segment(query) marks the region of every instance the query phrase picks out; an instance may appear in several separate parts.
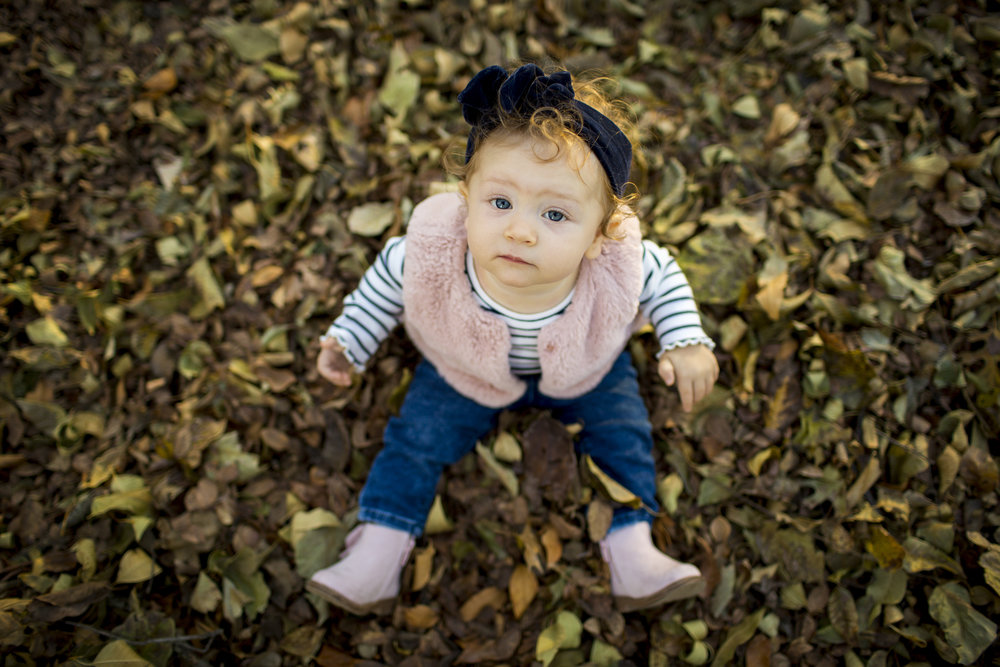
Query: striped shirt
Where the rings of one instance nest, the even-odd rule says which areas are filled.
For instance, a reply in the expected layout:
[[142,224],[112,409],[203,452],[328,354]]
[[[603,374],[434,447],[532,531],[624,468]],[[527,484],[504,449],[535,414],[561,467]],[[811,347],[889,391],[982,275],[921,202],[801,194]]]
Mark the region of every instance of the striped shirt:
[[[362,370],[380,344],[403,319],[402,279],[405,256],[405,236],[391,238],[363,276],[357,288],[345,298],[342,312],[322,338],[335,338],[344,346],[346,355],[358,370]],[[714,349],[715,343],[704,333],[692,291],[679,266],[667,250],[650,241],[642,241],[642,264],[644,281],[639,304],[640,311],[653,327],[662,351],[700,343]],[[512,372],[521,375],[538,374],[540,370],[537,346],[538,331],[559,317],[572,302],[572,292],[558,305],[541,313],[521,314],[505,308],[490,298],[482,288],[473,269],[471,254],[467,252],[466,271],[472,293],[481,307],[499,317],[507,324],[511,334],[512,346],[509,359]]]

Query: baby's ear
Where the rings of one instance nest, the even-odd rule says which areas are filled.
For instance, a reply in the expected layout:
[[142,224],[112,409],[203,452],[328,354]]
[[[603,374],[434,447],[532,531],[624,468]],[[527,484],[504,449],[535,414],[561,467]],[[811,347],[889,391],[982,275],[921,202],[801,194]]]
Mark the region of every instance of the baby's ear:
[[462,199],[468,201],[468,186],[467,181],[463,180],[458,183],[458,192]]
[[622,229],[622,225],[628,213],[619,207],[610,217],[603,234],[610,239],[618,240],[622,240],[625,236]]

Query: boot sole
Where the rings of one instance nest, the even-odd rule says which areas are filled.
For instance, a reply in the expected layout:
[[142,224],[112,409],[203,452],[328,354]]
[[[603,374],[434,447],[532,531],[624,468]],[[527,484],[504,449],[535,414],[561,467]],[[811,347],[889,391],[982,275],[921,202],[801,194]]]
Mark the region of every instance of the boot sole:
[[312,580],[308,580],[305,587],[307,591],[316,595],[327,602],[358,616],[364,616],[369,614],[382,615],[388,615],[393,611],[396,601],[393,597],[366,604],[359,604],[345,597],[333,589]]
[[697,596],[703,592],[705,587],[704,577],[694,576],[679,580],[652,594],[638,598],[622,596],[615,596],[615,602],[618,610],[623,613],[655,607],[666,603]]

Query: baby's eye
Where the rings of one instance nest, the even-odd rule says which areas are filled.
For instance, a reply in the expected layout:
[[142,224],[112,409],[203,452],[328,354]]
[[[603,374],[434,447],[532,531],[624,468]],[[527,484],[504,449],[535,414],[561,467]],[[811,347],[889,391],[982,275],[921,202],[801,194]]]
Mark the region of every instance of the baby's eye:
[[565,220],[566,216],[561,211],[555,210],[551,210],[544,212],[543,216],[549,220],[555,222],[560,222]]
[[511,208],[511,203],[506,199],[502,197],[496,197],[491,200],[492,205],[496,208],[502,210],[506,210]]

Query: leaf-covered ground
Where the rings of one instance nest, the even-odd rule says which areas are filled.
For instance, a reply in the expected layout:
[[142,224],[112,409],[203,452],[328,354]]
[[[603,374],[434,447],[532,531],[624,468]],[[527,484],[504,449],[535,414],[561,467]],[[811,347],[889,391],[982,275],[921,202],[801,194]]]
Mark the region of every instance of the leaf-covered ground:
[[[81,664],[414,665],[461,664],[652,664],[841,665],[1000,664],[1000,518],[997,459],[1000,454],[1000,14],[993,0],[816,2],[516,0],[505,2],[188,1],[0,3],[0,651],[3,665]],[[652,341],[640,335],[633,346],[655,427],[663,513],[654,534],[663,549],[700,565],[710,581],[705,596],[646,613],[618,614],[596,546],[610,507],[567,454],[572,431],[540,414],[515,414],[443,478],[430,536],[419,541],[392,617],[348,617],[304,593],[303,578],[336,555],[387,417],[401,399],[416,354],[401,334],[390,339],[362,380],[348,391],[325,384],[313,369],[318,337],[385,238],[403,230],[412,205],[445,183],[440,154],[465,134],[454,96],[479,68],[516,59],[559,61],[578,71],[597,68],[615,77],[636,118],[642,149],[634,175],[648,236],[676,250],[696,290],[724,370],[716,391],[689,419],[647,365]]]

